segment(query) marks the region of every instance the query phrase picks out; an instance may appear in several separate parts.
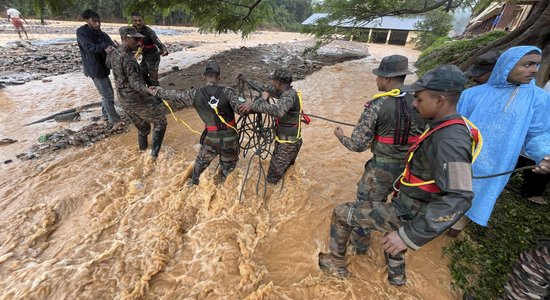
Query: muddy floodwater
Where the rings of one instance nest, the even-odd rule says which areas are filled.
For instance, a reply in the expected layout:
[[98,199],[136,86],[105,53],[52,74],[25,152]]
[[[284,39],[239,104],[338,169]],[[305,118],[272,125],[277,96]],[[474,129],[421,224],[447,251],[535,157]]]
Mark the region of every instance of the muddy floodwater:
[[[379,241],[382,235],[374,233],[372,250],[366,255],[349,257],[350,278],[342,280],[324,274],[317,266],[317,253],[327,250],[331,210],[338,204],[354,200],[356,184],[371,153],[351,153],[333,136],[334,124],[317,119],[303,128],[304,143],[295,165],[288,170],[283,186],[270,187],[265,198],[256,195],[254,181],[248,181],[240,201],[239,196],[248,160],[243,158],[222,186],[213,180],[216,161],[205,171],[198,186],[189,187],[185,183],[199,147],[199,137],[168,116],[168,131],[159,157],[155,164],[148,161],[148,154],[138,151],[136,130],[112,136],[86,147],[74,147],[29,161],[18,161],[15,156],[35,143],[42,134],[64,128],[78,129],[83,124],[47,122],[24,127],[29,121],[61,110],[97,101],[99,97],[90,79],[79,73],[51,77],[51,82],[32,81],[26,84],[0,89],[0,138],[12,138],[18,142],[0,146],[1,161],[12,159],[12,163],[2,164],[0,171],[0,299],[459,299],[461,294],[451,288],[451,279],[442,249],[450,240],[440,237],[418,251],[409,251],[407,255],[407,286],[393,287],[386,281],[387,271]],[[303,95],[305,111],[349,123],[355,123],[369,97],[376,93],[375,78],[371,71],[386,54],[404,54],[414,63],[419,53],[407,47],[356,43],[352,44],[369,53],[369,57],[326,66],[293,84]],[[165,71],[176,65],[183,68],[225,50],[247,46],[294,41],[308,41],[310,37],[289,33],[261,32],[244,41],[237,35],[203,35],[193,34],[165,37],[174,40],[202,42],[198,47],[164,57],[162,67]],[[175,113],[193,128],[200,129],[203,125],[193,109],[184,109]],[[258,176],[258,166],[252,163],[251,178]],[[353,127],[345,127],[344,131],[349,136]]]

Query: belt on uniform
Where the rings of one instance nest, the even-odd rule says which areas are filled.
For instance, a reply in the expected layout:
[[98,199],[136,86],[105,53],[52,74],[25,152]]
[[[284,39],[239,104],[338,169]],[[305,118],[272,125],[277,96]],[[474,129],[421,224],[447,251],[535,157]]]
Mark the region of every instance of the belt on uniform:
[[279,138],[277,139],[285,141],[286,139],[286,141],[290,141],[294,142],[302,139],[300,138],[302,137],[298,138],[295,136],[290,136],[282,134],[280,134],[276,136]]
[[156,45],[154,44],[144,44],[143,47],[145,49],[149,49],[156,48]]
[[[205,126],[206,130],[210,132],[215,131],[220,131],[216,125],[209,126],[205,124]],[[231,120],[233,121],[228,122],[229,125],[234,127],[236,124],[235,120]],[[221,130],[225,130],[230,129],[229,126],[228,128],[222,129]]]
[[[384,144],[388,144],[393,145],[394,143],[394,137],[392,136],[385,136],[375,135],[374,140],[380,143]],[[420,137],[416,136],[409,136],[407,140],[407,144],[411,144],[415,143],[418,139]]]

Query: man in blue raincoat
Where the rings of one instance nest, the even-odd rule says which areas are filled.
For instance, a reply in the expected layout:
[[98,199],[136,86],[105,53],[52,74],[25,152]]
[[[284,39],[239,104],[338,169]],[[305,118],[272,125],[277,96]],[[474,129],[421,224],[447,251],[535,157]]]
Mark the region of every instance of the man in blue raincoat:
[[[535,161],[538,165],[533,171],[540,173],[550,173],[550,94],[535,85],[534,79],[541,61],[541,50],[533,46],[519,46],[508,49],[500,56],[487,83],[465,90],[462,94],[458,104],[458,112],[467,118],[478,127],[483,136],[483,148],[473,167],[473,176],[483,176],[512,170],[516,164],[519,154],[522,153]],[[487,179],[475,179],[473,188],[475,195],[472,206],[466,215],[475,222],[486,227],[496,200],[505,186],[510,176],[506,175]]]

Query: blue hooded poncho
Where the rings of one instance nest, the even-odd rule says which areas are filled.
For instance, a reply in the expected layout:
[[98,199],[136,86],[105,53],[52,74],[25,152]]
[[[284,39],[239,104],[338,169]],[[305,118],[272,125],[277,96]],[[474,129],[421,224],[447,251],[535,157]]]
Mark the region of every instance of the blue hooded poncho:
[[[513,169],[521,152],[539,163],[545,155],[550,155],[550,94],[535,85],[534,80],[527,84],[518,85],[507,82],[508,74],[523,56],[534,50],[542,53],[539,48],[531,46],[519,46],[511,48],[502,54],[498,60],[487,83],[467,89],[462,93],[457,108],[459,113],[466,117],[480,129],[483,139],[483,148],[472,167],[474,176],[483,176],[507,171]],[[486,179],[474,179],[473,188],[475,195],[470,209],[466,214],[469,218],[478,224],[486,226],[496,201],[511,175]]]

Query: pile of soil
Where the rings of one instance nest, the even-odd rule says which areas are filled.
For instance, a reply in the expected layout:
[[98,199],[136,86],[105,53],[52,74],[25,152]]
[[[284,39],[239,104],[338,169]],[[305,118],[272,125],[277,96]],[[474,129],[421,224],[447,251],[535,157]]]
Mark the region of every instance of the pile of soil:
[[[0,47],[0,83],[9,84],[22,84],[31,80],[40,80],[48,76],[53,76],[76,72],[81,72],[82,68],[81,58],[78,46],[75,39],[61,39],[53,40],[51,44],[41,45],[45,41],[37,41],[31,42],[24,40],[19,40],[9,44],[7,47]],[[188,48],[196,47],[199,43],[177,42],[164,43],[170,52],[174,52],[181,51]]]
[[[267,78],[275,69],[283,67],[289,69],[293,74],[294,81],[300,80],[325,66],[332,65],[346,61],[364,58],[368,55],[364,48],[358,48],[356,43],[351,43],[343,41],[337,41],[325,46],[315,53],[306,57],[302,55],[306,48],[313,46],[312,42],[305,42],[285,43],[269,45],[262,45],[252,48],[244,47],[228,50],[212,56],[209,60],[214,61],[220,66],[221,72],[220,83],[237,89],[237,76],[242,73],[247,78],[267,82]],[[172,89],[188,89],[201,87],[204,83],[201,76],[206,61],[202,61],[187,68],[170,72],[160,80],[161,86]],[[174,109],[181,109],[183,104],[172,101],[168,101]]]
[[[217,62],[220,66],[222,71],[221,84],[229,86],[236,86],[236,78],[238,74],[244,74],[247,78],[263,80],[277,68],[282,67],[288,68],[293,72],[294,80],[302,79],[325,66],[366,57],[367,53],[364,49],[356,50],[356,44],[344,42],[338,42],[331,45],[327,48],[308,58],[301,57],[302,51],[311,44],[299,42],[270,45],[262,45],[252,48],[243,47],[226,51],[213,56],[209,59]],[[70,147],[78,147],[87,146],[97,141],[102,140],[113,134],[118,134],[127,131],[132,124],[126,119],[125,125],[114,128],[104,124],[92,123],[78,131],[64,130],[48,134],[42,136],[40,144],[35,145],[25,153],[21,153],[17,157],[23,160],[33,159],[57,151]],[[200,75],[206,62],[205,60],[181,70],[176,70],[161,78],[161,86],[168,88],[181,89],[187,89],[193,87],[199,87],[203,85]],[[173,109],[179,109],[183,106],[178,103],[169,101]],[[166,113],[170,112],[166,107],[162,106]]]

